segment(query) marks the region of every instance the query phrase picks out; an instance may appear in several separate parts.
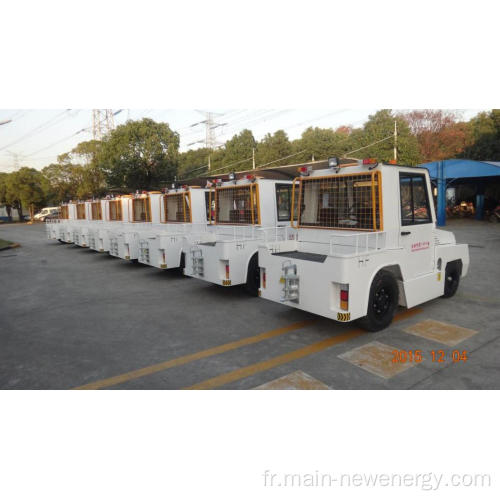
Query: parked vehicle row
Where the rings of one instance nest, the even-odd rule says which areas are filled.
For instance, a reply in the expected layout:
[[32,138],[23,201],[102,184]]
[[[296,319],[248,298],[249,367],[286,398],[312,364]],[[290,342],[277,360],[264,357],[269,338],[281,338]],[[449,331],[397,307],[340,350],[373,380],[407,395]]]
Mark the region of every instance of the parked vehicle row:
[[64,204],[60,209],[61,219],[47,222],[48,237],[162,269],[180,268],[185,275],[227,287],[244,284],[249,293],[342,322],[360,320],[366,329],[373,331],[388,327],[398,306],[411,307],[440,296],[449,297],[455,293],[461,277],[467,273],[469,263],[468,246],[456,244],[453,234],[436,228],[429,176],[425,169],[383,164],[371,159],[343,164],[333,157],[327,169],[315,170],[307,166],[299,168],[299,176],[292,181],[264,179],[249,175],[239,178],[231,173],[229,180],[208,182],[206,187],[174,187],[164,192],[144,192],[89,201]]

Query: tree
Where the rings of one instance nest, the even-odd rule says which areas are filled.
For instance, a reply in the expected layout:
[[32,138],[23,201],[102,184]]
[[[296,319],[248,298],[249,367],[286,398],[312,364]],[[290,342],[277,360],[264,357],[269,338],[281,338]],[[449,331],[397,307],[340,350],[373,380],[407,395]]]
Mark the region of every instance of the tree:
[[81,179],[80,183],[77,190],[77,196],[80,198],[88,198],[94,196],[98,197],[104,194],[106,190],[106,181],[104,172],[99,163],[99,157],[102,147],[102,142],[95,140],[80,142],[70,153],[72,159],[78,160],[77,166],[77,171]]
[[496,161],[500,160],[500,109],[493,109],[490,113],[484,112],[480,113],[469,121],[468,128],[470,143],[461,156],[475,160],[489,160]]
[[451,110],[443,110],[423,109],[399,114],[408,124],[412,133],[417,138],[422,162],[427,162],[443,160],[447,158],[454,158],[465,150],[468,144],[468,139],[469,135],[467,125],[463,122],[458,121],[460,117],[459,113]]
[[202,175],[208,171],[208,158],[212,151],[208,148],[198,148],[200,149],[190,150],[179,154],[179,162],[178,177],[181,179],[195,177]]
[[53,163],[43,168],[42,172],[50,186],[51,190],[51,194],[50,198],[55,202],[59,203],[63,201],[77,198],[77,194],[78,182],[74,174],[74,165],[68,164]]
[[325,160],[332,156],[341,156],[348,151],[352,143],[352,129],[349,127],[341,127],[336,130],[330,128],[308,127],[302,134],[300,139],[294,141],[293,147],[296,152],[305,151],[293,158],[295,162],[306,162],[314,158],[314,160]]
[[[292,154],[292,145],[285,131],[279,130],[272,134],[268,133],[257,145],[256,152],[256,161],[258,165],[269,163]],[[275,165],[278,165],[277,161]]]
[[[417,165],[420,161],[419,145],[416,137],[412,134],[409,126],[405,119],[400,116],[394,116],[390,110],[386,109],[377,112],[373,115],[369,115],[369,120],[365,123],[359,138],[357,146],[352,149],[352,155],[359,157],[373,157],[381,161],[389,161],[393,159],[394,141],[393,137],[394,133],[394,122],[396,122],[398,131],[397,144],[398,162],[403,164],[412,165]],[[362,147],[359,151],[353,151]]]
[[7,197],[7,186],[9,174],[5,173],[0,173],[0,205],[5,205],[7,213],[9,223],[12,221],[11,211],[12,207],[10,203],[8,202]]
[[98,158],[99,163],[110,186],[125,189],[148,189],[174,178],[177,172],[179,141],[179,134],[172,131],[167,123],[157,123],[147,117],[139,121],[128,121],[111,132],[102,143]]
[[27,206],[30,208],[31,218],[33,218],[34,212],[34,208],[42,206],[45,200],[45,195],[47,188],[47,182],[42,173],[35,169],[27,167],[23,167],[17,171],[9,174],[7,181],[6,198],[8,203],[17,209],[21,221],[23,217],[22,212],[23,206]]
[[[233,136],[233,138],[226,142],[223,157],[224,167],[227,166],[227,170],[223,169],[224,171],[243,170],[247,169],[251,164],[251,159],[253,154],[253,150],[256,146],[256,142],[252,132],[247,129],[245,129],[238,134]],[[231,165],[238,162],[242,162],[235,165]]]

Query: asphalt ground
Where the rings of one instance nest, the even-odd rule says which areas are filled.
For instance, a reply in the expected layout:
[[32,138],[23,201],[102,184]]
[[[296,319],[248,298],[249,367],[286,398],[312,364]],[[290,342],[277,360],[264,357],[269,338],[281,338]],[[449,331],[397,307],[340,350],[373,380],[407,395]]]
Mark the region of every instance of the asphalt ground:
[[[0,226],[0,238],[20,243],[21,247],[0,251],[0,389],[71,389],[75,388],[112,389],[252,389],[270,383],[270,387],[287,387],[287,380],[297,380],[297,374],[307,377],[306,383],[336,389],[500,389],[500,224],[459,219],[450,223],[446,229],[454,231],[458,242],[470,243],[470,274],[462,280],[457,295],[451,299],[436,299],[409,311],[401,309],[391,327],[381,332],[369,333],[359,330],[356,324],[342,324],[262,299],[248,296],[241,287],[225,288],[184,277],[176,270],[162,270],[125,261],[86,249],[47,240],[43,224],[17,224]],[[453,345],[407,332],[413,327],[427,329],[427,320],[437,321],[437,335],[443,322],[453,338],[455,327],[466,336]],[[420,352],[423,361],[391,363],[392,350]],[[453,359],[455,350],[465,359]]]

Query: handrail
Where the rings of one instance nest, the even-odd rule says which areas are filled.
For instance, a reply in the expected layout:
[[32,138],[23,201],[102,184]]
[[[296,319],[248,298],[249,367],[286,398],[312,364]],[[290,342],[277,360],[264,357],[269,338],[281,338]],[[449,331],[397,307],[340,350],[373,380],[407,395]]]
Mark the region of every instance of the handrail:
[[[359,255],[382,250],[386,247],[386,233],[381,231],[377,232],[370,232],[351,234],[340,234],[332,235],[329,240],[329,251],[330,255],[341,255],[345,256],[350,255]],[[354,248],[354,252],[343,252],[335,251],[334,247]],[[344,240],[345,242],[340,243],[339,240]]]

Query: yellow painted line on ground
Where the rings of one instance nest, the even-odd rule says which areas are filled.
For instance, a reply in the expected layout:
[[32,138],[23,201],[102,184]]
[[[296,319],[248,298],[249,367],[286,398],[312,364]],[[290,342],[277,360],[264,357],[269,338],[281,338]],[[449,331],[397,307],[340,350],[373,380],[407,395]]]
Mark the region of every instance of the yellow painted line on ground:
[[[206,380],[186,388],[186,389],[197,390],[213,389],[227,384],[256,374],[270,369],[308,356],[316,353],[333,346],[368,333],[364,330],[360,329],[353,329],[342,334],[319,341],[312,344],[279,356],[238,369]],[[422,309],[416,308],[405,311],[395,316],[394,321],[402,320],[422,312]]]
[[80,386],[74,389],[99,389],[112,386],[159,372],[174,367],[239,348],[244,346],[253,344],[275,337],[279,336],[315,323],[317,320],[307,320],[305,321],[297,322],[290,325],[232,342],[224,344],[191,354],[149,366],[119,375]]

